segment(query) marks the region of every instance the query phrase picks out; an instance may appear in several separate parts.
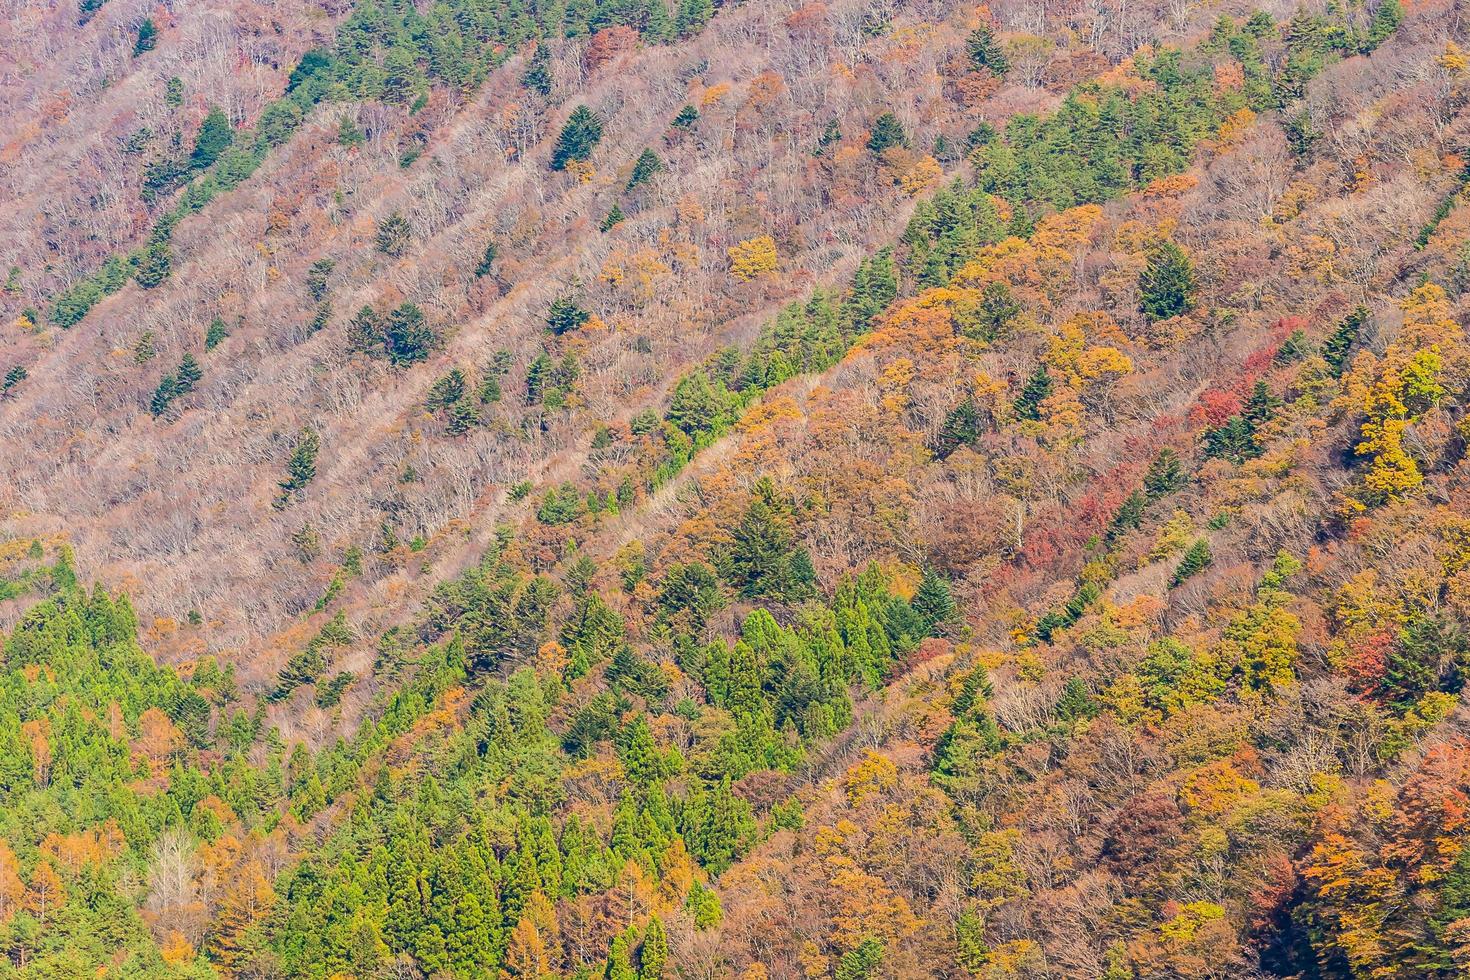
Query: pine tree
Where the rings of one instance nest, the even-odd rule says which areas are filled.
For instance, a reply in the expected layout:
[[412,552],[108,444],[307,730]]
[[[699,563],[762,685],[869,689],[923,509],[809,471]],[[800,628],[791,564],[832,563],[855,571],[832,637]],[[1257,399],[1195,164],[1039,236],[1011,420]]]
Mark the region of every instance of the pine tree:
[[5,374],[3,381],[0,381],[0,395],[7,394],[29,376],[27,369],[20,365],[14,365]]
[[672,121],[671,125],[676,128],[685,129],[692,127],[700,117],[698,110],[693,105],[687,104],[681,108]]
[[600,230],[605,233],[609,231],[624,220],[625,216],[618,202],[614,202],[612,207],[600,225]]
[[551,161],[551,169],[558,171],[565,170],[571,162],[587,160],[603,136],[603,124],[596,114],[585,105],[579,105],[574,110],[558,137]]
[[1323,343],[1322,356],[1333,376],[1341,376],[1348,364],[1350,353],[1358,343],[1362,329],[1367,323],[1371,315],[1367,308],[1360,305],[1350,312],[1338,325],[1330,337]]
[[397,366],[420,362],[427,359],[436,339],[434,332],[427,324],[423,312],[415,303],[404,303],[389,313],[384,334],[384,346],[387,358]]
[[316,474],[316,467],[320,446],[320,437],[313,428],[307,426],[300,431],[297,441],[287,465],[287,478],[279,483],[282,493],[277,502],[278,507],[283,506],[296,494],[303,490]]
[[1120,538],[1130,530],[1141,526],[1143,514],[1149,499],[1143,492],[1135,491],[1125,499],[1114,516],[1105,535],[1105,540],[1111,544]]
[[153,50],[156,45],[158,32],[156,26],[151,18],[145,18],[138,26],[134,49],[134,57],[138,56]]
[[948,622],[954,617],[956,609],[948,581],[937,573],[932,567],[926,566],[922,572],[920,584],[911,602],[914,611],[924,618],[929,629]]
[[907,147],[908,137],[896,116],[891,112],[884,112],[875,121],[871,130],[867,148],[876,155],[892,147]]
[[550,49],[545,43],[538,43],[520,80],[522,86],[543,96],[550,96],[553,89]]
[[498,257],[498,246],[493,241],[486,244],[481,257],[474,270],[475,278],[482,278],[490,273]]
[[668,936],[660,917],[653,915],[643,933],[643,939],[639,954],[638,980],[663,980],[670,955]]
[[1196,540],[1186,552],[1181,562],[1175,571],[1171,583],[1171,587],[1176,587],[1200,572],[1212,562],[1212,553],[1207,539],[1201,538]]
[[378,251],[395,258],[400,257],[407,252],[412,238],[412,230],[406,218],[400,213],[396,211],[379,223],[375,237],[375,244]]
[[1164,448],[1157,456],[1146,473],[1144,479],[1144,490],[1150,500],[1156,500],[1174,493],[1184,488],[1187,478],[1182,464],[1175,450]]
[[962,446],[973,446],[977,444],[982,434],[982,419],[973,397],[968,397],[949,412],[935,440],[934,455],[941,460],[946,459]]
[[559,336],[582,326],[591,319],[591,314],[580,306],[571,295],[562,295],[555,299],[548,310],[546,321],[548,327],[554,335]]
[[713,0],[680,0],[674,26],[677,34],[680,38],[690,37],[702,31],[714,14]]
[[224,112],[215,105],[209,111],[200,127],[190,158],[191,167],[197,170],[204,169],[212,165],[229,146],[233,142],[234,132]]
[[973,69],[987,69],[1000,78],[1006,75],[1010,68],[1008,59],[989,27],[983,24],[970,33],[966,41],[966,51]]
[[1163,320],[1189,312],[1194,308],[1196,287],[1192,263],[1182,248],[1172,241],[1164,241],[1151,251],[1147,265],[1139,277],[1140,310],[1149,321]]
[[1040,419],[1040,405],[1052,394],[1053,382],[1044,364],[1040,364],[1023,387],[1020,395],[1013,404],[1014,413],[1018,419],[1036,421]]
[[635,163],[624,191],[630,191],[652,179],[664,169],[663,162],[652,149],[645,148]]

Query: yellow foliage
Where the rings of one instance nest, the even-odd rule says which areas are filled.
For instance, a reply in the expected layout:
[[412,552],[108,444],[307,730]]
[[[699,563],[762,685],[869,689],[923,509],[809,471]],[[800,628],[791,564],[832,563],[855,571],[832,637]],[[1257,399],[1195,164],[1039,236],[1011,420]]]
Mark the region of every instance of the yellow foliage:
[[896,766],[889,760],[869,750],[864,753],[864,757],[847,770],[842,781],[849,803],[854,806],[860,805],[870,797],[891,791],[898,784],[898,772]]
[[1245,799],[1260,791],[1260,785],[1254,780],[1240,774],[1228,760],[1221,760],[1196,770],[1185,779],[1180,791],[1180,799],[1192,810],[1211,816],[1217,816],[1233,809]]
[[769,234],[743,241],[729,248],[727,252],[729,260],[731,273],[738,281],[747,282],[763,275],[774,273],[778,266],[778,256],[774,239]]

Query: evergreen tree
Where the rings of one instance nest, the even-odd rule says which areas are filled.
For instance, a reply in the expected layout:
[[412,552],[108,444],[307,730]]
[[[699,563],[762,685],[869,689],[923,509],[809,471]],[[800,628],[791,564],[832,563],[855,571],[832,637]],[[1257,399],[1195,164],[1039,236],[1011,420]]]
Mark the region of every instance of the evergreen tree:
[[614,202],[613,206],[605,217],[600,226],[600,230],[605,233],[609,231],[618,224],[625,220],[625,216],[618,202]]
[[882,941],[872,936],[868,936],[855,948],[843,955],[839,961],[834,974],[835,980],[867,980],[877,976],[884,952]]
[[928,628],[947,623],[955,616],[956,608],[951,593],[949,582],[929,566],[925,566],[921,576],[920,584],[911,602],[914,611],[924,618]]
[[1184,488],[1187,479],[1182,462],[1174,450],[1165,447],[1157,456],[1146,472],[1143,483],[1145,492],[1150,500],[1156,500],[1175,493]]
[[698,110],[693,106],[686,103],[676,115],[672,121],[671,125],[676,128],[685,129],[692,127],[700,118]]
[[1140,310],[1149,321],[1157,321],[1184,314],[1194,309],[1196,287],[1192,263],[1182,248],[1172,241],[1164,241],[1151,251],[1147,266],[1139,276]]
[[282,493],[278,501],[278,507],[283,505],[307,486],[316,474],[316,467],[320,446],[320,439],[318,433],[308,425],[300,431],[293,451],[287,465],[287,477],[279,483]]
[[487,243],[480,259],[475,268],[474,272],[475,278],[482,278],[491,272],[498,256],[498,247],[494,241]]
[[427,359],[436,339],[433,331],[427,324],[422,310],[416,304],[404,303],[392,311],[388,316],[384,336],[384,344],[386,355],[391,362],[397,365],[403,365],[420,362]]
[[675,31],[680,38],[686,38],[697,34],[704,29],[714,14],[713,0],[680,0],[674,24]]
[[1322,347],[1322,356],[1332,374],[1340,377],[1348,366],[1350,353],[1358,343],[1362,329],[1367,323],[1371,315],[1367,308],[1360,305],[1352,310],[1337,326]]
[[554,300],[548,311],[546,322],[553,335],[559,336],[582,326],[591,319],[591,314],[580,306],[571,295],[561,295]]
[[1171,581],[1171,587],[1176,587],[1200,572],[1212,562],[1212,553],[1207,539],[1201,538],[1195,541],[1186,552],[1175,572]]
[[663,162],[653,150],[645,148],[635,163],[624,191],[631,191],[652,179],[664,169]]
[[212,166],[233,141],[234,133],[228,119],[219,107],[212,106],[200,127],[190,158],[190,166],[197,171]]
[[875,121],[872,127],[867,147],[873,154],[877,155],[892,147],[908,147],[908,137],[896,116],[891,112],[883,112]]
[[586,161],[603,136],[603,124],[596,114],[585,105],[579,105],[574,110],[558,137],[550,164],[553,170],[562,171],[573,161]]
[[1008,59],[1001,46],[996,40],[990,28],[982,24],[969,34],[966,41],[966,51],[973,69],[987,69],[1000,78],[1005,76],[1010,68]]
[[753,497],[741,522],[734,532],[733,541],[723,564],[726,579],[746,598],[768,597],[788,601],[798,601],[810,592],[813,579],[809,558],[797,545],[791,529],[788,507],[779,497],[773,483],[766,477],[757,483]]
[[1129,531],[1141,526],[1143,514],[1150,499],[1143,493],[1136,490],[1125,499],[1114,516],[1105,535],[1105,540],[1110,544],[1116,541]]
[[139,56],[152,50],[156,47],[158,31],[151,17],[143,20],[138,26],[134,49],[134,57]]
[[535,48],[525,70],[520,79],[520,84],[527,89],[543,96],[550,96],[553,89],[553,78],[551,70],[551,55],[549,47],[544,43],[538,43]]
[[26,368],[20,365],[13,365],[6,373],[3,380],[0,384],[0,394],[7,394],[29,376]]
[[1040,364],[1024,385],[1020,394],[1013,404],[1014,413],[1018,419],[1034,421],[1041,420],[1040,406],[1053,392],[1053,381],[1044,364]]
[[400,213],[396,211],[379,223],[375,236],[375,243],[377,250],[393,258],[400,257],[406,253],[412,241],[412,230],[406,218]]
[[977,444],[983,432],[983,425],[979,410],[972,397],[968,397],[949,412],[936,437],[934,453],[939,460],[946,459],[962,446],[973,446]]
[[330,277],[335,268],[335,262],[327,257],[313,263],[309,269],[306,277],[307,291],[312,299],[319,302],[326,299],[330,288]]
[[668,964],[670,953],[668,935],[658,915],[652,915],[643,934],[643,939],[639,954],[638,980],[663,980]]

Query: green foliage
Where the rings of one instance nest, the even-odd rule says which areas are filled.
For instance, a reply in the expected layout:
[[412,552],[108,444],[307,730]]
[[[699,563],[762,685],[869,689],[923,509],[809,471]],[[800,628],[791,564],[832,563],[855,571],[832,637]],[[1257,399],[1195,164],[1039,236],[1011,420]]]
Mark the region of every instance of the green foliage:
[[287,477],[278,484],[282,492],[277,499],[276,507],[283,507],[299,494],[316,475],[316,466],[320,448],[320,438],[316,430],[308,426],[300,431],[287,466]]
[[618,202],[614,202],[612,207],[599,226],[600,230],[604,233],[609,231],[618,224],[625,220],[625,216]]
[[1018,420],[1038,421],[1041,417],[1041,405],[1052,393],[1054,384],[1045,364],[1038,364],[1037,368],[1024,384],[1020,393],[1013,404],[1013,412]]
[[779,495],[773,483],[764,477],[756,486],[750,503],[741,522],[734,530],[732,543],[721,563],[721,571],[730,584],[745,598],[768,597],[790,602],[799,601],[811,593],[815,581],[809,557],[797,546],[792,528],[791,504]]
[[498,245],[492,241],[487,243],[479,261],[474,270],[475,278],[481,278],[490,274],[498,257]]
[[156,390],[150,403],[150,411],[156,417],[165,413],[173,401],[193,391],[202,376],[202,370],[197,361],[191,353],[184,354],[176,371],[163,377]]
[[25,367],[17,364],[8,369],[3,379],[0,383],[0,395],[8,394],[18,385],[29,377],[29,373]]
[[212,106],[205,118],[196,136],[194,147],[190,155],[190,167],[195,170],[202,170],[212,166],[232,143],[234,138],[234,131],[223,111],[218,106]]
[[972,70],[987,69],[999,78],[1005,76],[1010,68],[1009,60],[1000,44],[996,40],[990,28],[983,24],[969,34],[966,40],[966,51]]
[[1175,571],[1171,580],[1171,586],[1176,587],[1200,572],[1212,562],[1212,554],[1208,540],[1204,538],[1198,538],[1189,548]]
[[636,161],[625,186],[625,191],[631,191],[651,180],[665,169],[663,162],[652,149],[645,148]]
[[1196,288],[1192,262],[1182,249],[1173,241],[1163,241],[1150,251],[1147,264],[1138,281],[1140,310],[1149,321],[1163,320],[1189,312],[1194,309]]
[[591,313],[581,307],[574,296],[568,295],[557,296],[550,307],[546,317],[547,326],[553,335],[559,336],[579,328],[591,319]]
[[551,51],[545,43],[538,43],[535,48],[520,79],[520,84],[527,89],[543,96],[551,95],[553,88],[553,77],[551,71]]
[[222,318],[214,317],[206,329],[204,340],[205,351],[211,351],[230,335]]
[[884,112],[876,118],[871,128],[867,148],[875,155],[894,147],[907,147],[910,141],[902,125],[892,112]]
[[139,56],[153,50],[157,44],[158,30],[151,17],[143,20],[138,26],[135,40],[133,53],[135,57]]
[[879,975],[879,969],[883,958],[884,948],[881,940],[869,935],[854,949],[844,954],[838,963],[834,976],[838,980],[866,980]]
[[1168,447],[1160,451],[1144,475],[1143,488],[1149,500],[1157,500],[1176,493],[1185,487],[1188,479],[1182,462],[1176,452]]
[[1369,322],[1371,315],[1366,307],[1359,305],[1338,323],[1333,332],[1322,344],[1322,356],[1332,374],[1340,377],[1348,366],[1350,355],[1359,341],[1363,327]]
[[558,171],[565,170],[570,163],[586,161],[603,136],[603,124],[596,114],[585,105],[579,105],[574,110],[558,136],[551,160],[551,169]]
[[671,124],[674,128],[683,129],[687,129],[692,127],[697,122],[700,117],[698,110],[692,105],[686,103],[680,110],[673,119]]
[[396,211],[378,223],[375,235],[375,246],[377,250],[391,257],[400,257],[406,254],[412,240],[412,230],[406,218],[400,213]]

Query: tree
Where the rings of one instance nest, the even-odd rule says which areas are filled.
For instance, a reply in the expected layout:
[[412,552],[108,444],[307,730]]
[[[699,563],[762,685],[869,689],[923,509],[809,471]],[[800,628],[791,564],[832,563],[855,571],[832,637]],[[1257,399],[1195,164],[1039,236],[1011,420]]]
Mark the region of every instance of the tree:
[[284,506],[294,496],[304,489],[316,474],[316,467],[320,446],[320,437],[314,429],[307,425],[300,432],[287,466],[287,478],[279,483],[282,492],[277,502],[278,507]]
[[911,601],[912,608],[925,619],[929,628],[948,622],[954,617],[956,607],[952,597],[949,582],[929,566],[925,566],[921,576],[920,584]]
[[680,38],[692,37],[702,31],[714,14],[713,0],[680,0],[674,24],[675,31]]
[[158,31],[151,17],[143,20],[138,26],[134,49],[134,57],[139,56],[152,50],[156,47]]
[[645,148],[636,161],[624,190],[631,191],[652,179],[664,169],[664,163],[652,149]]
[[773,482],[763,477],[756,485],[754,494],[742,520],[733,533],[733,541],[723,563],[724,576],[746,598],[767,597],[797,602],[811,592],[814,576],[804,550],[798,547],[791,529],[788,505],[780,499]]
[[551,95],[553,88],[553,78],[551,70],[551,56],[549,47],[543,43],[538,43],[533,51],[526,68],[520,78],[521,85],[527,89],[543,96]]
[[618,202],[614,202],[612,207],[600,225],[600,230],[605,233],[609,231],[618,224],[625,220],[625,216]]
[[1039,364],[1035,371],[1025,383],[1019,396],[1012,406],[1018,419],[1033,421],[1039,421],[1041,417],[1041,405],[1053,392],[1053,381],[1045,364]]
[[400,257],[406,253],[411,243],[412,230],[406,218],[399,212],[395,211],[378,224],[375,236],[375,243],[377,250],[391,257]]
[[1353,309],[1337,326],[1322,346],[1322,356],[1334,376],[1341,376],[1348,364],[1350,354],[1358,342],[1362,329],[1370,319],[1371,314],[1367,308],[1360,305]]
[[1187,478],[1181,461],[1176,452],[1168,447],[1159,452],[1146,473],[1143,482],[1144,490],[1150,500],[1156,500],[1175,493],[1184,488]]
[[204,340],[205,351],[210,351],[230,335],[222,318],[214,317],[207,328]]
[[26,367],[19,365],[14,365],[5,374],[3,381],[0,381],[0,396],[6,395],[29,376]]
[[670,952],[667,932],[660,918],[655,914],[650,919],[644,931],[639,956],[638,980],[663,980],[668,964]]
[[1199,538],[1189,548],[1175,571],[1170,585],[1176,587],[1201,571],[1211,563],[1212,555],[1208,540],[1204,538]]
[[762,276],[773,273],[778,269],[779,260],[775,241],[770,235],[763,235],[739,242],[727,250],[732,275],[740,282],[747,282]]
[[384,335],[384,345],[387,357],[395,365],[405,365],[426,360],[436,340],[433,330],[427,325],[423,312],[415,303],[403,303],[389,314]]
[[603,136],[603,124],[597,115],[585,105],[578,105],[559,134],[552,156],[551,169],[558,171],[564,171],[570,163],[586,161]]
[[998,77],[1003,77],[1010,69],[1009,60],[988,26],[982,24],[969,34],[966,40],[966,52],[973,70],[986,69]]
[[1140,310],[1149,321],[1158,321],[1187,313],[1194,308],[1196,287],[1192,263],[1182,248],[1172,241],[1164,241],[1151,250],[1147,264],[1139,278]]
[[474,270],[475,278],[481,278],[491,273],[498,256],[498,246],[494,241],[487,243],[481,257]]
[[560,336],[584,325],[591,319],[591,314],[580,306],[572,295],[561,295],[554,300],[547,313],[546,322],[553,335]]
[[190,157],[190,166],[196,170],[201,170],[213,165],[233,141],[234,133],[227,117],[218,106],[212,106],[200,127]]
[[905,147],[909,145],[908,137],[902,125],[892,112],[883,112],[874,122],[867,145],[869,151],[876,155],[882,154],[885,150],[895,147]]

